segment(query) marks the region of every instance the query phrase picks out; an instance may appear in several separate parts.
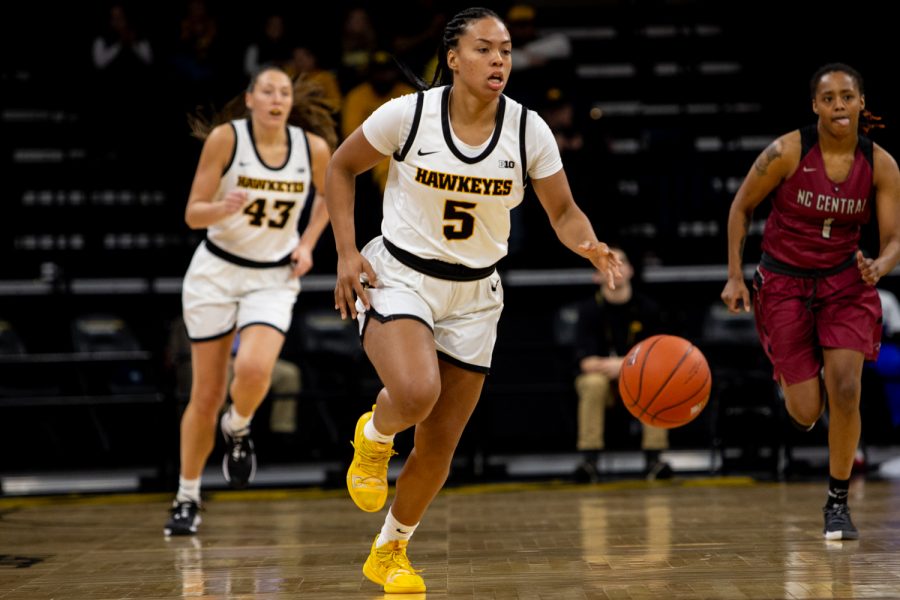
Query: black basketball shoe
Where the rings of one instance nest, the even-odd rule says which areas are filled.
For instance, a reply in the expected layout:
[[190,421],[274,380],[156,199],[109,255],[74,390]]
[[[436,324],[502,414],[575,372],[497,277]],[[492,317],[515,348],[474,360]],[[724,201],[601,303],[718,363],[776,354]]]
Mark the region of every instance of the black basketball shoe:
[[849,508],[847,504],[840,503],[830,507],[826,505],[823,509],[824,515],[824,535],[827,540],[854,540],[859,539],[859,532],[853,524],[851,520]]
[[224,476],[232,488],[240,489],[246,487],[249,482],[253,480],[256,470],[256,458],[253,443],[250,437],[250,429],[247,427],[238,432],[231,433],[224,426],[220,427],[226,443],[226,453],[224,457],[222,466]]
[[170,536],[193,535],[197,533],[197,528],[201,521],[199,514],[200,508],[198,504],[192,501],[187,501],[179,502],[175,499],[173,506],[170,510],[170,516],[164,528],[164,535]]
[[573,478],[576,483],[596,483],[601,481],[601,475],[594,461],[586,460],[578,465],[572,475]]
[[674,474],[672,467],[668,462],[661,460],[657,460],[646,467],[644,475],[647,481],[666,480],[672,479]]

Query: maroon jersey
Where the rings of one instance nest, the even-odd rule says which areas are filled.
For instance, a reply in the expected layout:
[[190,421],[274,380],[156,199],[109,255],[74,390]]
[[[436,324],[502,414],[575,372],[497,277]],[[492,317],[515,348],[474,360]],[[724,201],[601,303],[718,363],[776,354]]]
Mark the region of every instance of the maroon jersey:
[[846,261],[858,248],[861,225],[869,221],[874,200],[872,142],[860,135],[851,170],[844,182],[833,182],[827,176],[815,125],[801,129],[802,150],[800,162],[795,172],[776,188],[772,196],[772,209],[766,223],[761,249],[771,257],[786,264],[804,269],[828,269]]

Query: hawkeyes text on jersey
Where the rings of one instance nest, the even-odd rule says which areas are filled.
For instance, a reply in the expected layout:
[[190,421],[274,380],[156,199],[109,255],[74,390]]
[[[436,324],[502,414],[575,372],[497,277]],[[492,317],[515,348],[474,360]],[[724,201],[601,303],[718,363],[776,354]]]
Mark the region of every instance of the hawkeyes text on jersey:
[[513,179],[493,179],[451,174],[434,171],[418,167],[416,174],[415,181],[426,186],[443,190],[485,195],[502,196],[507,196],[512,192]]
[[237,187],[253,190],[276,191],[280,192],[301,193],[305,190],[305,181],[276,181],[243,176],[238,176],[237,181]]

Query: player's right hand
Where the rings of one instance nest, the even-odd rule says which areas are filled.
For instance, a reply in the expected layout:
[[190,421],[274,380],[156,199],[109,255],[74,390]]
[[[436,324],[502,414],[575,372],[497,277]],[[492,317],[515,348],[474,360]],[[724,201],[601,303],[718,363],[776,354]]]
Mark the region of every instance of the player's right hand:
[[589,260],[601,274],[610,289],[616,290],[616,279],[622,277],[620,269],[622,264],[619,258],[615,253],[611,251],[608,245],[602,242],[595,242],[587,240],[578,245],[577,249],[580,254]]
[[729,278],[721,294],[721,298],[731,313],[739,313],[742,303],[744,312],[750,312],[750,296],[748,288],[744,282],[743,278]]
[[225,216],[229,216],[241,210],[248,198],[247,192],[243,190],[230,190],[221,201],[221,205]]
[[881,277],[879,266],[879,260],[865,257],[861,251],[857,250],[856,259],[857,257],[857,265],[863,280],[869,285],[873,285],[877,284]]
[[377,277],[370,263],[358,251],[349,256],[339,256],[337,270],[337,278],[335,290],[335,309],[340,312],[342,321],[349,315],[352,319],[357,319],[356,300],[357,296],[367,311],[371,307],[365,287],[378,287]]

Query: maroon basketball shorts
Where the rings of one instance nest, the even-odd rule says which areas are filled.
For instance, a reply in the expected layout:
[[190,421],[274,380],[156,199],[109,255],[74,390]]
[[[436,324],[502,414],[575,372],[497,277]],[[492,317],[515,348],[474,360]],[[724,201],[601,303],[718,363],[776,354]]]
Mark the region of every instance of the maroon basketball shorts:
[[757,330],[764,349],[774,368],[774,378],[791,385],[817,377],[823,364],[822,348],[835,348],[855,350],[864,354],[866,360],[876,360],[880,346],[882,315],[881,305],[877,290],[863,281],[855,265],[836,274],[818,278],[793,276],[775,273],[760,266],[754,275],[754,306]]

